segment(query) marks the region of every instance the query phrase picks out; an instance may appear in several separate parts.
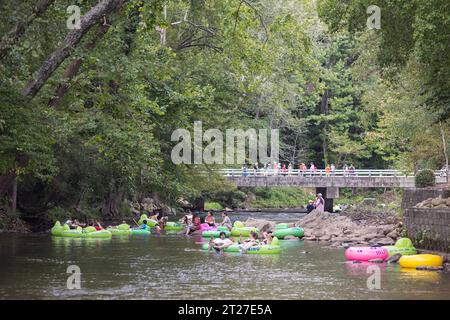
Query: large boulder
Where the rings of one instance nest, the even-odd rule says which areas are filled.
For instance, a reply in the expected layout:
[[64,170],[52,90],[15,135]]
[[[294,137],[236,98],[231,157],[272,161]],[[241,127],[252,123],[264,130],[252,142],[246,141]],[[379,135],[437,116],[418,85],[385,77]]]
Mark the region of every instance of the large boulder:
[[261,232],[265,232],[271,230],[273,231],[275,228],[276,223],[275,222],[262,219],[258,219],[250,218],[244,222],[245,227],[253,227],[258,228]]

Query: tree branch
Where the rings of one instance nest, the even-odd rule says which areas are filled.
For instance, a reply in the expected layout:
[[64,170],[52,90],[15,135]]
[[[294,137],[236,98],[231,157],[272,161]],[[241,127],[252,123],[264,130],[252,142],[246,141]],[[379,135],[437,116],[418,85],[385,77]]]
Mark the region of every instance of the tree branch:
[[75,47],[95,23],[105,15],[120,8],[123,4],[130,0],[102,0],[81,18],[81,25],[80,29],[75,29],[69,32],[64,41],[62,46],[57,49],[47,57],[47,59],[43,62],[34,79],[32,79],[22,91],[22,95],[27,96],[34,97],[53,73],[60,65],[63,61],[71,55]]
[[17,22],[13,29],[11,29],[9,33],[3,37],[0,43],[0,59],[2,59],[20,39],[23,35],[30,24],[38,17],[45,13],[48,8],[55,0],[41,0],[33,9],[33,13],[24,20]]

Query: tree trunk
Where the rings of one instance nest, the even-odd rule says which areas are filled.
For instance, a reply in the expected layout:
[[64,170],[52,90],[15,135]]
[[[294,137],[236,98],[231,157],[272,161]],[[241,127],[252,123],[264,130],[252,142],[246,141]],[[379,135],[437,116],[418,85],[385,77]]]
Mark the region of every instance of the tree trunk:
[[12,186],[12,191],[11,196],[12,202],[11,209],[11,213],[15,214],[17,207],[17,175],[15,175]]
[[[67,91],[69,87],[68,83],[78,72],[82,64],[83,60],[81,59],[76,59],[67,67],[62,77],[62,82],[58,85],[56,89],[55,96],[49,101],[48,105],[55,108],[59,106],[60,102]],[[97,41],[101,40],[109,29],[110,25],[105,19],[105,23],[101,25],[97,34],[95,38],[91,42],[87,44],[85,48],[88,50],[92,50],[96,47]]]
[[[327,143],[327,140],[328,124],[324,122],[323,133],[323,155],[324,167],[327,163],[328,157]],[[328,114],[329,111],[328,104],[329,91],[327,90],[326,89],[322,97],[320,105],[320,113],[323,114]]]
[[6,36],[4,36],[0,42],[0,59],[2,59],[10,50],[14,45],[18,42],[25,32],[27,28],[34,20],[40,16],[45,13],[48,8],[55,0],[40,0],[34,8],[32,14],[27,17],[24,21],[18,21],[12,30],[10,30]]
[[119,9],[127,0],[102,0],[81,18],[81,25],[80,29],[75,29],[69,32],[64,40],[62,45],[47,57],[37,72],[35,77],[31,80],[22,91],[22,95],[27,96],[34,97],[54,72],[61,64],[64,60],[70,56],[77,45],[93,25],[99,21],[99,19],[113,11]]
[[15,173],[11,171],[11,172],[1,175],[0,176],[0,199],[8,193],[11,189],[15,178],[16,178],[16,174]]
[[447,144],[444,130],[441,122],[440,121],[441,138],[442,138],[444,157],[445,155],[446,167],[446,179],[447,185],[449,182],[449,159],[447,149]]

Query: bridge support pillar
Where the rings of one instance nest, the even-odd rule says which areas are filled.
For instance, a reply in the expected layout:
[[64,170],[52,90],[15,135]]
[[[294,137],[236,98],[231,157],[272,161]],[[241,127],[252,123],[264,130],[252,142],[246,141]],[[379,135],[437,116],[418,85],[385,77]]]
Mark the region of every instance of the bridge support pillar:
[[321,193],[325,201],[325,203],[324,210],[328,212],[333,212],[333,209],[334,203],[333,199],[338,198],[339,198],[339,188],[335,187],[331,187],[325,188],[320,187],[316,188],[316,193]]

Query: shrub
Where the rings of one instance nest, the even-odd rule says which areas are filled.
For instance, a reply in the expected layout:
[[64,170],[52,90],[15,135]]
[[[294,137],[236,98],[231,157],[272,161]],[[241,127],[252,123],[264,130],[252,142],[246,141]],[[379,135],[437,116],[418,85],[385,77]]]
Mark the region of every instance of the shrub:
[[415,186],[418,188],[432,187],[436,184],[435,173],[431,170],[422,170],[417,173],[417,174],[415,178]]

